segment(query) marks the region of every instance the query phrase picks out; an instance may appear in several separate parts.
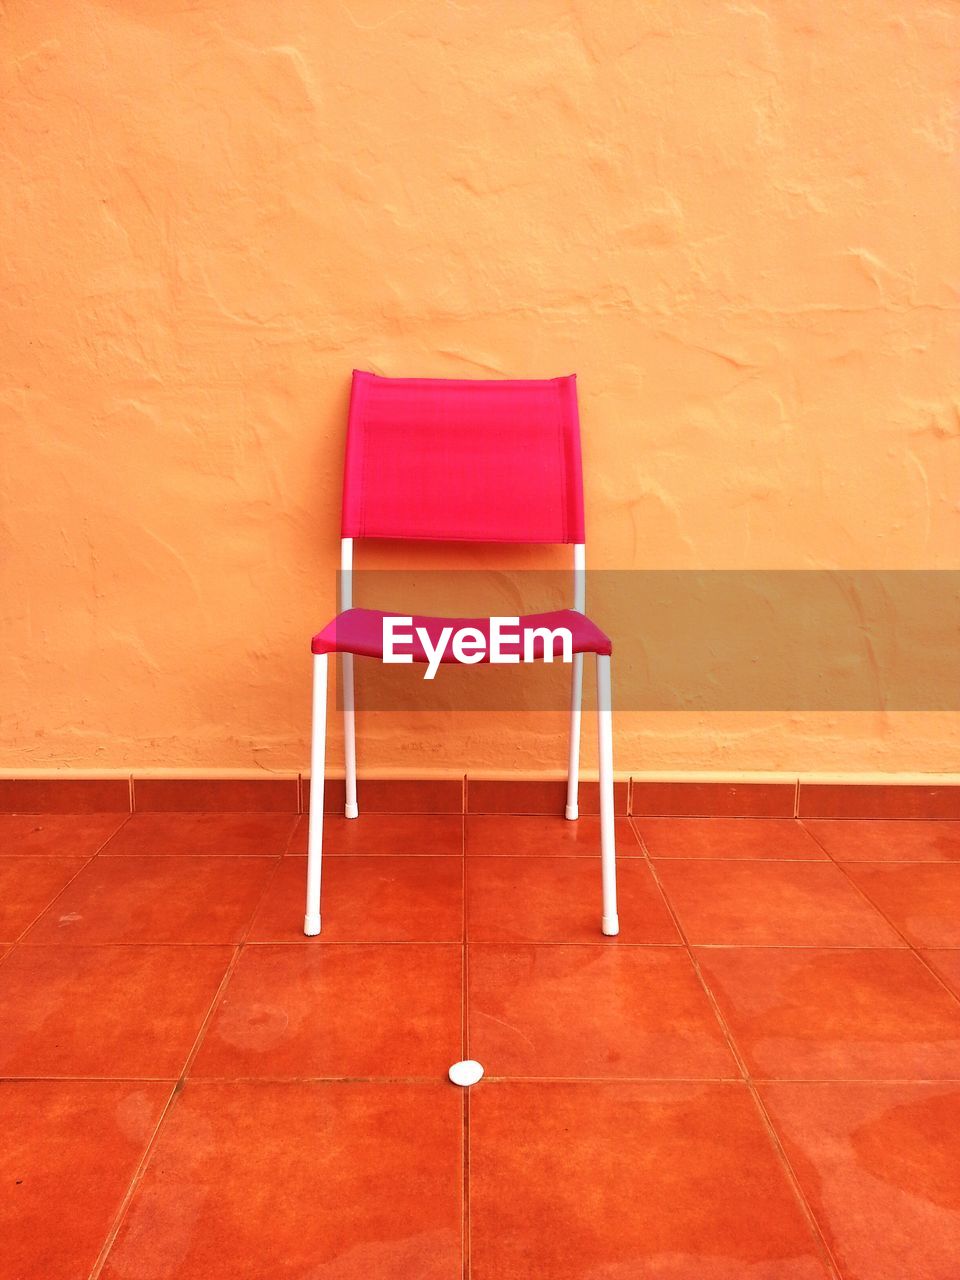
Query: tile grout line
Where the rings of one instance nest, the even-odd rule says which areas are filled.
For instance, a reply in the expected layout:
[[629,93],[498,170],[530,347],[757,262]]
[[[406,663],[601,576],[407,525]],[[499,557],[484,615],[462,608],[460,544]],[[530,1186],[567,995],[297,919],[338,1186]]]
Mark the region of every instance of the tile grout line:
[[159,1132],[180,1088],[179,1082],[172,1082],[168,1096],[133,1174],[99,1252],[88,1275],[88,1280],[98,1280],[121,1227],[130,1203],[141,1179],[156,1142]]
[[[187,949],[220,949],[239,945],[236,941],[216,942],[72,942],[57,938],[47,942],[31,942],[27,939],[0,945],[10,949],[26,947],[37,952],[58,948],[78,950]],[[681,950],[684,946],[683,941],[619,942],[613,944],[600,940],[517,940],[477,939],[469,943],[471,947],[580,948],[593,948],[625,950]],[[243,949],[268,947],[347,948],[417,947],[430,948],[462,947],[462,941],[453,936],[443,940],[433,941],[415,938],[395,941],[358,940],[352,941],[269,939],[246,941]],[[771,952],[808,952],[812,951],[847,952],[895,952],[900,955],[913,950],[922,962],[923,958],[917,949],[907,944],[900,946],[874,944],[867,946],[829,944],[697,943],[697,949],[705,951],[745,950]],[[958,952],[958,947],[930,947],[931,951]]]
[[[913,953],[921,964],[925,967],[938,983],[942,987],[960,1004],[960,994],[950,986],[933,965],[926,958],[919,949],[911,947]],[[930,948],[930,950],[953,950],[950,948]]]
[[769,1116],[737,1044],[715,997],[704,977],[695,954],[677,915],[659,879],[653,860],[648,858],[651,873],[679,933],[697,977],[737,1064],[777,1157],[795,1197],[820,1249],[821,1259],[826,1261],[835,1280],[841,1280],[841,1273],[818,1220],[809,1203],[796,1174]]
[[[324,1084],[328,1083],[437,1085],[436,1074],[396,1076],[370,1075],[241,1075],[206,1076],[189,1081],[194,1086],[233,1084]],[[600,1076],[502,1075],[484,1074],[484,1081],[490,1083],[625,1084],[711,1084],[738,1085],[748,1083],[739,1075],[715,1076],[604,1075]],[[953,1077],[884,1077],[772,1076],[750,1077],[762,1086],[783,1084],[846,1086],[902,1086],[939,1087],[960,1085],[960,1075]],[[0,1083],[81,1083],[164,1084],[174,1088],[180,1083],[174,1077],[6,1074],[0,1073]]]
[[176,1098],[184,1087],[186,1074],[193,1060],[220,998],[237,964],[241,947],[237,945],[213,997],[182,1068],[169,1096],[141,1159],[138,1163],[114,1220],[87,1280],[98,1280],[119,1233],[128,1210],[154,1150],[161,1128]]
[[468,966],[467,923],[467,882],[465,849],[466,845],[466,813],[461,816],[461,942],[462,953],[461,974],[461,1054],[464,1059],[468,1056],[469,1048],[468,1019]]
[[706,865],[718,863],[739,865],[753,863],[774,863],[778,865],[812,864],[822,866],[828,862],[827,858],[782,856],[778,857],[741,856],[727,857],[708,857],[704,856],[694,857],[672,856],[661,854],[651,854],[651,860],[664,863],[693,862]]
[[868,813],[847,814],[825,813],[803,813],[798,815],[798,820],[806,822],[831,822],[845,824],[852,824],[861,822],[880,823],[892,826],[903,823],[960,823],[960,815],[951,814],[943,815],[933,815],[925,813],[911,813],[903,815]]
[[[808,833],[823,850],[832,863],[844,876],[847,881],[903,941],[907,949],[956,1003],[960,1004],[960,993],[953,989],[926,958],[919,947],[915,946],[905,934],[869,896],[846,870],[847,864],[836,859],[812,831]],[[914,865],[914,859],[906,862],[879,862],[875,863],[863,862],[855,865],[904,866]],[[951,865],[948,863],[937,863],[922,862],[915,865]],[[931,946],[928,950],[938,950]],[[952,948],[942,948],[948,950]]]
[[[461,1052],[464,1059],[469,1058],[469,960],[467,910],[467,862],[466,855],[468,788],[468,776],[464,774],[463,782],[461,823],[462,891],[462,988],[461,1011]],[[462,1280],[469,1280],[471,1267],[470,1248],[470,1089],[466,1087],[463,1091],[461,1118],[462,1131],[461,1144],[461,1268]]]
[[[112,832],[94,848],[93,852],[86,856],[81,865],[74,874],[44,906],[10,945],[11,950],[22,942],[26,936],[46,913],[52,908],[77,877],[91,865],[109,843],[126,825],[132,814],[126,814],[119,823],[116,830]],[[59,856],[74,856],[65,854]]]
[[108,846],[128,825],[134,815],[132,811],[125,815],[115,831],[114,831],[95,849],[94,856],[98,856],[104,853]]
[[96,852],[84,858],[81,865],[44,906],[37,913],[14,940],[9,944],[11,954],[15,947],[19,946],[34,927],[55,905],[69,887],[86,868],[93,863],[97,856]]
[[463,1170],[462,1187],[463,1206],[461,1250],[463,1280],[469,1280],[472,1273],[472,1251],[470,1181],[471,1147],[471,1088],[463,1089],[463,1134],[462,1157]]
[[89,1275],[88,1280],[98,1280],[120,1231],[130,1205],[145,1172],[163,1124],[175,1098],[183,1089],[189,1072],[239,961],[244,944],[253,926],[254,920],[282,864],[282,856],[277,856],[271,876],[269,875],[238,943],[234,946],[232,955],[199,1027],[193,1043],[140,1161],[137,1166],[107,1237]]
[[698,960],[680,922],[679,917],[660,880],[652,860],[648,859],[651,874],[663,902],[681,939],[681,943],[689,958],[713,1012],[744,1081],[749,1081],[749,1072],[731,1032],[719,1009],[717,1002],[711,990],[703,977]]
[[0,1082],[38,1082],[51,1081],[75,1083],[122,1083],[139,1084],[150,1083],[169,1084],[172,1088],[176,1083],[176,1078],[171,1076],[109,1076],[53,1074],[39,1075],[24,1074],[20,1075],[0,1073]]
[[198,1030],[197,1034],[179,1075],[176,1088],[182,1089],[186,1083],[188,1074],[197,1056],[210,1024],[218,1011],[228,985],[239,963],[243,948],[242,942],[234,946],[234,952]]
[[788,1176],[798,1200],[814,1229],[816,1238],[820,1243],[826,1260],[838,1279],[842,1280],[842,1274],[839,1264],[828,1243],[824,1232],[809,1203],[778,1134],[755,1082],[750,1078],[747,1082],[751,1095],[762,1122]]

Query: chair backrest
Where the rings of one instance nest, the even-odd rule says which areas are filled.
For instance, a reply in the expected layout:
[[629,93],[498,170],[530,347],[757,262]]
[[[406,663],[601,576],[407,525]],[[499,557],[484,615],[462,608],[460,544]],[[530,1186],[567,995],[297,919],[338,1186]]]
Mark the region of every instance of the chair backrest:
[[584,543],[582,470],[575,375],[546,380],[397,379],[354,371],[348,424],[342,516],[342,537],[533,543]]

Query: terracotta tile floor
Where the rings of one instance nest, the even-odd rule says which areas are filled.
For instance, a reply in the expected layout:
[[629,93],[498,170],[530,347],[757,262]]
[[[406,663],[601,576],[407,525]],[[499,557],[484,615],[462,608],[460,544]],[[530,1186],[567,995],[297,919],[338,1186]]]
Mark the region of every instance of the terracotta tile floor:
[[[162,813],[0,819],[0,1279],[32,1280],[626,1280],[956,1280],[960,1272],[960,872],[956,821],[656,817],[618,820],[621,937],[601,937],[595,817],[573,830],[562,818],[410,813],[331,820],[321,938],[302,937],[305,824],[292,813]],[[467,1093],[447,1083],[446,1068],[461,1055],[480,1058],[488,1074]]]

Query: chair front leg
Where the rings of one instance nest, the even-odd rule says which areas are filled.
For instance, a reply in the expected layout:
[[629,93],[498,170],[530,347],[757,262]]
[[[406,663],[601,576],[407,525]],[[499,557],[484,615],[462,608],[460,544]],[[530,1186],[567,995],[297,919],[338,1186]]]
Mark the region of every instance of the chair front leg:
[[324,797],[324,783],[328,670],[328,654],[315,654],[313,660],[312,738],[311,747],[311,793],[308,832],[307,884],[304,932],[307,936],[317,936],[321,931],[320,903]]
[[575,820],[579,817],[578,804],[578,790],[581,724],[583,653],[573,655],[572,670],[571,708],[567,792],[565,816],[568,820]]
[[342,658],[344,740],[345,776],[345,818],[352,819],[358,817],[356,768],[355,699],[354,684],[354,654],[343,653]]
[[610,656],[597,654],[598,721],[599,777],[601,833],[602,891],[602,933],[613,937],[619,933],[617,906],[612,740],[611,665]]

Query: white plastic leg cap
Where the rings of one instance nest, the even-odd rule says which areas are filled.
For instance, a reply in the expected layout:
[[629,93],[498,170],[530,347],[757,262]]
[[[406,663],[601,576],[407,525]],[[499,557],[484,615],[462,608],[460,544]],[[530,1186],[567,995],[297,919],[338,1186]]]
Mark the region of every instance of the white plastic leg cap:
[[567,820],[577,820],[579,816],[578,804],[573,805],[567,804],[565,808],[565,816]]
[[616,936],[619,932],[619,922],[617,914],[612,916],[604,916],[602,919],[602,931],[605,936]]
[[474,1060],[461,1060],[450,1067],[448,1073],[449,1079],[455,1084],[461,1087],[468,1087],[478,1082],[484,1074],[484,1070],[481,1064]]
[[321,930],[321,917],[319,914],[312,916],[308,914],[304,919],[304,934],[307,936],[315,936],[320,934]]
[[345,817],[349,819],[357,819],[359,815],[358,803],[351,804],[346,802],[345,807]]

